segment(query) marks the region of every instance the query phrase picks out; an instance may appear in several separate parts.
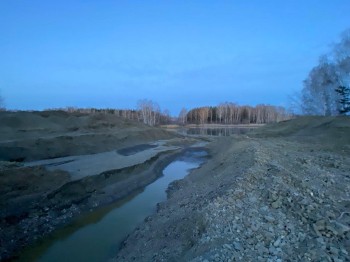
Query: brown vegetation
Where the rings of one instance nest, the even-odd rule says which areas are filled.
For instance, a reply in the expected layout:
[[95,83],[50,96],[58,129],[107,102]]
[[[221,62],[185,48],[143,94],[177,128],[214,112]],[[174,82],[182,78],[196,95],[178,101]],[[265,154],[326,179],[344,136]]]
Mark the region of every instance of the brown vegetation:
[[236,104],[227,102],[219,105],[215,107],[201,107],[190,110],[187,114],[186,122],[190,124],[257,124],[261,124],[278,122],[292,118],[291,116],[283,107],[279,107],[268,105],[258,105],[254,107],[250,106],[240,106]]

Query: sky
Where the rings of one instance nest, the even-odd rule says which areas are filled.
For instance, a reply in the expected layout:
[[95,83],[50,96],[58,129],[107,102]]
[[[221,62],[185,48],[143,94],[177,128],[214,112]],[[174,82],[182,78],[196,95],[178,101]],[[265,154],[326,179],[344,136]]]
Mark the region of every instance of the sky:
[[139,99],[150,99],[158,103],[162,110],[167,109],[176,116],[183,107],[188,109],[199,106],[214,105],[228,101],[244,105],[269,104],[288,107],[288,96],[301,90],[303,81],[309,72],[318,62],[319,56],[331,50],[332,43],[338,41],[340,34],[350,26],[350,0],[256,0],[218,1],[214,0],[172,1],[133,0],[126,1],[68,0],[53,1],[23,0],[0,0],[0,92],[8,109],[37,110],[70,106],[105,108],[136,108]]

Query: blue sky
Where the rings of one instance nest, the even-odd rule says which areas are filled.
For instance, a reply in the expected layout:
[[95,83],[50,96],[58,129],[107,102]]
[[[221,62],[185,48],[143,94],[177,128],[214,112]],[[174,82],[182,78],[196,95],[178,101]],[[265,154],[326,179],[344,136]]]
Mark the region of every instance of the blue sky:
[[182,107],[190,108],[203,105],[213,105],[227,101],[253,105],[263,103],[278,105],[288,105],[288,95],[302,88],[302,83],[309,71],[317,62],[320,55],[330,50],[332,42],[337,41],[341,32],[350,27],[350,2],[338,0],[250,1],[112,1],[72,1],[0,0],[0,90],[8,109],[40,109],[70,106],[91,107],[135,108],[139,99],[151,99],[157,102],[162,109],[168,109],[176,116]]

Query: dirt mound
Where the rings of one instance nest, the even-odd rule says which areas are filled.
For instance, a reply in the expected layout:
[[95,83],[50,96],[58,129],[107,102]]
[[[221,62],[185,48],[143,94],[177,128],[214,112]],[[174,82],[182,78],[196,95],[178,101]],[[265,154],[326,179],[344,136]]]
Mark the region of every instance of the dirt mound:
[[299,136],[306,136],[323,135],[334,136],[340,134],[346,134],[350,129],[350,117],[345,116],[333,117],[309,116],[300,117],[290,120],[268,125],[264,127],[257,129],[254,133],[261,136],[292,136],[290,135]]
[[45,129],[49,128],[52,129],[57,128],[57,124],[54,122],[48,121],[44,118],[37,114],[29,112],[8,112],[4,111],[6,112],[0,112],[0,121],[1,125],[0,128],[2,129],[7,128],[11,128],[14,130],[24,130],[41,129]]
[[313,116],[306,116],[270,125],[257,129],[251,133],[251,135],[259,138],[280,137],[284,137],[288,139],[297,140],[303,142],[313,142],[321,140],[327,145],[333,148],[344,149],[350,149],[349,145],[350,143],[350,117],[346,116],[331,117]]
[[146,142],[174,137],[176,135],[160,129],[148,126],[138,122],[121,118],[115,115],[98,113],[94,114],[70,113],[59,111],[45,111],[41,112],[0,112],[0,141],[1,145],[0,150],[0,160],[9,161],[28,161],[52,158],[75,155],[98,153],[135,145]]
[[[24,166],[29,163],[18,163],[59,157],[85,155],[113,151],[124,148],[136,149],[135,145],[143,145],[161,140],[175,138],[176,134],[159,128],[151,127],[135,121],[123,119],[112,114],[93,114],[71,113],[60,111],[45,111],[41,112],[0,112],[0,228],[5,229],[0,231],[0,260],[8,258],[23,247],[71,221],[72,218],[99,206],[107,204],[126,196],[135,190],[142,188],[158,177],[165,166],[176,152],[172,149],[160,151],[160,148],[149,156],[145,155],[143,160],[132,162],[124,168],[122,160],[113,160],[122,165],[111,170],[106,167],[109,160],[103,157],[102,165],[106,164],[90,176],[72,181],[72,174],[67,171],[51,170],[43,166]],[[99,164],[90,160],[92,169]],[[86,168],[84,162],[78,170]],[[177,140],[181,143],[182,139]]]
[[[61,111],[56,111],[16,112],[9,112],[5,111],[0,113],[0,122],[1,140],[20,138],[18,132],[24,133],[36,132],[41,131],[46,131],[41,135],[47,135],[47,132],[54,133],[66,131],[76,131],[80,130],[91,131],[102,130],[106,128],[120,128],[133,126],[140,128],[144,127],[144,124],[138,122],[124,119],[112,114],[106,114],[98,113],[94,114],[72,113]],[[35,136],[38,133],[34,133]]]

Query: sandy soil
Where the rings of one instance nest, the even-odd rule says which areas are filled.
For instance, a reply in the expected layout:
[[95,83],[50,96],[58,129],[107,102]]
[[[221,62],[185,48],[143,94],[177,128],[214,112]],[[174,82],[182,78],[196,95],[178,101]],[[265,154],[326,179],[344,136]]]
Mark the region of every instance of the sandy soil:
[[333,118],[317,117],[305,117],[261,128],[246,136],[225,137],[214,140],[209,146],[212,159],[183,180],[175,182],[169,187],[169,200],[160,204],[157,213],[151,216],[128,237],[116,257],[115,261],[350,261],[350,119],[346,117]]
[[[49,170],[60,170],[68,172],[72,181],[81,179],[85,177],[100,174],[108,171],[121,169],[141,164],[153,158],[162,153],[169,151],[173,151],[181,149],[179,146],[170,146],[165,143],[172,141],[168,141],[157,141],[151,144],[155,145],[155,147],[149,148],[133,154],[127,155],[120,155],[119,150],[124,151],[129,149],[130,147],[120,149],[107,152],[97,153],[96,154],[80,155],[43,160],[27,162],[24,165],[28,167],[39,166],[45,166]],[[134,146],[130,148],[136,148]]]

